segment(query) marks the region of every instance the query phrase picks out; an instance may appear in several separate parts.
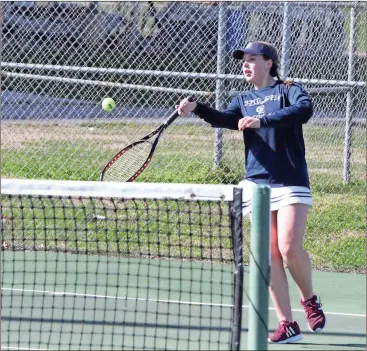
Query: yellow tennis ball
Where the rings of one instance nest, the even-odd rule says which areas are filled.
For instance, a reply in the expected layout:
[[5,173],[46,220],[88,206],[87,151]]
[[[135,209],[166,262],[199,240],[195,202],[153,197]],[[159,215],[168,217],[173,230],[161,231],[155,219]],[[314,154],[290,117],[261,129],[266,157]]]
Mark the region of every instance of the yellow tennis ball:
[[111,98],[105,98],[102,102],[102,106],[103,110],[110,112],[111,111],[115,108],[116,105],[114,100]]

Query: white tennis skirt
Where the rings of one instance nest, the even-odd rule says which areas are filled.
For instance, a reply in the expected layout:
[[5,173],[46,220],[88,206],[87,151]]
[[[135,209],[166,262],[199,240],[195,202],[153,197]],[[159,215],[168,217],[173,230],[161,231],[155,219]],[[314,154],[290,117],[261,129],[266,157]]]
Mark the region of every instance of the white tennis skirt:
[[[312,197],[309,188],[301,186],[287,186],[271,185],[270,183],[271,193],[271,202],[270,211],[276,211],[285,206],[297,203],[306,204],[312,207],[313,203]],[[237,184],[243,188],[243,215],[247,215],[251,212],[251,208],[253,187],[255,183],[248,180],[244,180]]]

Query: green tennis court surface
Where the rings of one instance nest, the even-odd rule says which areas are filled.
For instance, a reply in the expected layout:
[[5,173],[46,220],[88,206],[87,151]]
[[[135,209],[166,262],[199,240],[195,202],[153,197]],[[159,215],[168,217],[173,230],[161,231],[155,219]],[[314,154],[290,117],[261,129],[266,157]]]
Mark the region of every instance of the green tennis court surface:
[[[2,349],[87,349],[94,348],[109,349],[124,345],[124,349],[134,348],[177,349],[199,348],[206,349],[218,349],[223,338],[229,338],[230,328],[226,321],[231,316],[231,265],[207,263],[171,261],[137,258],[98,257],[94,256],[37,252],[19,252],[3,251],[2,301]],[[295,349],[354,350],[366,348],[366,275],[323,272],[314,272],[314,286],[321,299],[328,318],[328,325],[324,332],[316,334],[308,331],[304,315],[299,304],[299,296],[294,284],[290,283],[294,318],[298,321],[305,336],[301,342],[289,345],[269,345],[269,349]],[[185,280],[185,273],[197,272],[201,281],[200,287],[194,285],[175,289],[178,279]],[[247,322],[248,302],[244,293],[242,336],[241,350],[247,348]],[[269,317],[270,333],[277,324],[275,313],[271,306]],[[195,340],[195,333],[207,342],[198,345],[188,339],[189,332],[191,340]],[[212,270],[226,273],[217,275],[217,281],[206,281],[205,277],[213,277]],[[137,281],[137,273],[151,276],[144,281]],[[228,285],[228,291],[223,291],[223,278]],[[130,281],[116,281],[118,275]],[[247,287],[248,274],[246,270],[245,279],[245,291]],[[162,284],[172,284],[166,289],[162,289]],[[11,309],[5,307],[11,300]],[[194,281],[190,275],[187,281]],[[35,280],[33,272],[38,272]],[[165,294],[161,291],[171,291]]]
[[[243,250],[251,250],[251,275],[268,259],[269,253],[260,257],[260,249],[254,249],[253,242],[268,245],[268,230],[260,229],[260,223],[267,223],[268,210],[252,218],[252,227],[250,248],[242,239],[250,233],[242,231],[242,189],[228,185],[165,184],[26,180],[3,179],[1,185],[1,234],[2,248],[0,252],[1,272],[1,350],[83,349],[126,350],[130,349],[229,350],[247,349],[249,339],[254,349],[258,349],[268,333],[267,327],[257,328],[268,312],[267,283],[267,264],[255,280],[250,279],[248,270],[243,276]],[[366,305],[365,275],[314,272],[315,292],[320,296],[329,319],[328,327],[323,334],[309,334],[295,286],[291,284],[294,314],[306,336],[303,342],[289,346],[289,349],[365,349]],[[254,193],[254,213],[266,188],[259,187]],[[270,304],[269,333],[278,326],[274,311]],[[251,342],[256,333],[259,338],[256,345]],[[269,349],[284,349],[279,345],[270,345]],[[263,286],[258,292],[250,287]],[[257,323],[249,325],[254,315]]]
[[[223,337],[226,341],[230,337],[231,299],[232,290],[231,281],[232,274],[230,265],[219,265],[218,269],[199,263],[132,258],[128,259],[121,258],[71,255],[37,252],[5,252],[4,257],[3,290],[4,305],[9,305],[11,295],[12,308],[5,310],[3,317],[3,327],[15,331],[3,336],[2,340],[8,340],[11,348],[12,333],[16,344],[19,337],[24,340],[24,347],[29,347],[29,339],[40,348],[75,349],[102,348],[109,349],[124,345],[124,348],[153,348],[158,349],[195,347],[195,343],[183,342],[183,340],[195,340],[195,334],[208,334],[206,338],[210,343],[200,345],[201,348],[216,348]],[[180,281],[198,281],[199,277],[202,282],[193,286],[180,286]],[[209,282],[210,270],[218,272],[217,282]],[[6,265],[12,266],[13,274],[6,274]],[[51,273],[43,274],[45,270],[49,272],[58,272],[57,276]],[[37,272],[37,282],[34,282],[34,272]],[[27,262],[24,276],[24,266],[22,262]],[[51,335],[44,332],[52,329]],[[124,281],[119,281],[119,277],[123,277]],[[11,283],[12,289],[6,289]],[[228,288],[223,292],[223,286]]]
[[[309,331],[303,310],[299,303],[299,292],[288,274],[290,284],[292,309],[294,309],[293,318],[299,323],[305,338],[300,342],[288,345],[269,345],[269,349],[278,350],[351,350],[366,349],[366,276],[363,274],[355,274],[328,272],[323,272],[313,271],[313,283],[315,292],[320,295],[321,300],[328,319],[326,329],[320,333],[313,333]],[[269,328],[273,332],[277,322],[274,309],[270,311]]]

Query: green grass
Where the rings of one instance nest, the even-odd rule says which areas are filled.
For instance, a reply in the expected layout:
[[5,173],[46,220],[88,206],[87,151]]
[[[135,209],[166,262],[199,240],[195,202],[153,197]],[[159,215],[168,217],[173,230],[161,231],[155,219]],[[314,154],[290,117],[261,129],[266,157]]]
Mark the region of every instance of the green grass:
[[305,241],[305,246],[312,255],[313,265],[317,267],[323,267],[334,270],[364,270],[366,265],[365,209],[365,194],[358,194],[360,195],[344,193],[348,186],[344,188],[340,185],[340,193],[314,194],[314,206],[310,213]]
[[[365,171],[366,167],[365,129],[355,127],[353,131],[351,167],[351,180],[347,185],[342,182],[343,167],[344,135],[343,126],[321,126],[307,125],[305,129],[305,139],[314,205],[310,212],[305,240],[305,245],[312,258],[314,268],[326,270],[349,271],[364,271],[366,264],[365,213],[366,195]],[[31,178],[99,181],[100,173],[107,161],[125,145],[151,131],[156,125],[126,124],[81,124],[73,126],[53,125],[24,125],[13,123],[2,128],[2,178]],[[224,136],[224,157],[220,167],[213,167],[213,130],[206,126],[173,125],[166,131],[148,168],[137,180],[141,182],[237,184],[243,177],[243,143],[236,132],[225,131]],[[159,241],[164,254],[168,254],[167,242],[174,239],[164,234],[159,240],[155,235],[170,230],[157,228],[156,224],[143,220],[149,233],[145,242],[140,241],[131,237],[136,229],[127,230],[129,237],[135,244],[156,254],[159,247],[155,242]],[[87,226],[88,230],[94,230],[99,245],[108,245],[104,235],[115,235],[109,224],[105,229],[103,222],[97,224],[92,221]],[[207,251],[204,256],[200,248],[195,254],[197,259],[210,256]],[[121,233],[120,244],[126,241],[126,234]],[[246,219],[245,224],[246,233],[249,234],[249,224]],[[248,260],[248,239],[246,239],[246,256]],[[129,251],[125,244],[119,248],[123,251]],[[71,250],[73,238],[67,241]],[[176,255],[180,247],[179,243],[174,250]],[[97,244],[93,242],[88,244],[95,248]],[[189,243],[190,237],[185,240],[185,245]],[[188,225],[182,229],[190,230]],[[194,240],[200,240],[201,234]],[[72,235],[72,229],[68,235]]]

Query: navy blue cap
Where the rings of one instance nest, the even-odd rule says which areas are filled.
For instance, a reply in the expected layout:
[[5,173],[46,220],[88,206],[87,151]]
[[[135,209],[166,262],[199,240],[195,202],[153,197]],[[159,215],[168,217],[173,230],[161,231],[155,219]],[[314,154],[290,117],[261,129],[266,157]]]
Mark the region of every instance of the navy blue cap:
[[270,58],[273,62],[279,62],[279,60],[278,55],[276,50],[273,46],[266,43],[258,42],[251,42],[243,49],[238,49],[234,51],[232,55],[234,59],[242,59],[245,53],[249,54],[258,55],[265,55]]

